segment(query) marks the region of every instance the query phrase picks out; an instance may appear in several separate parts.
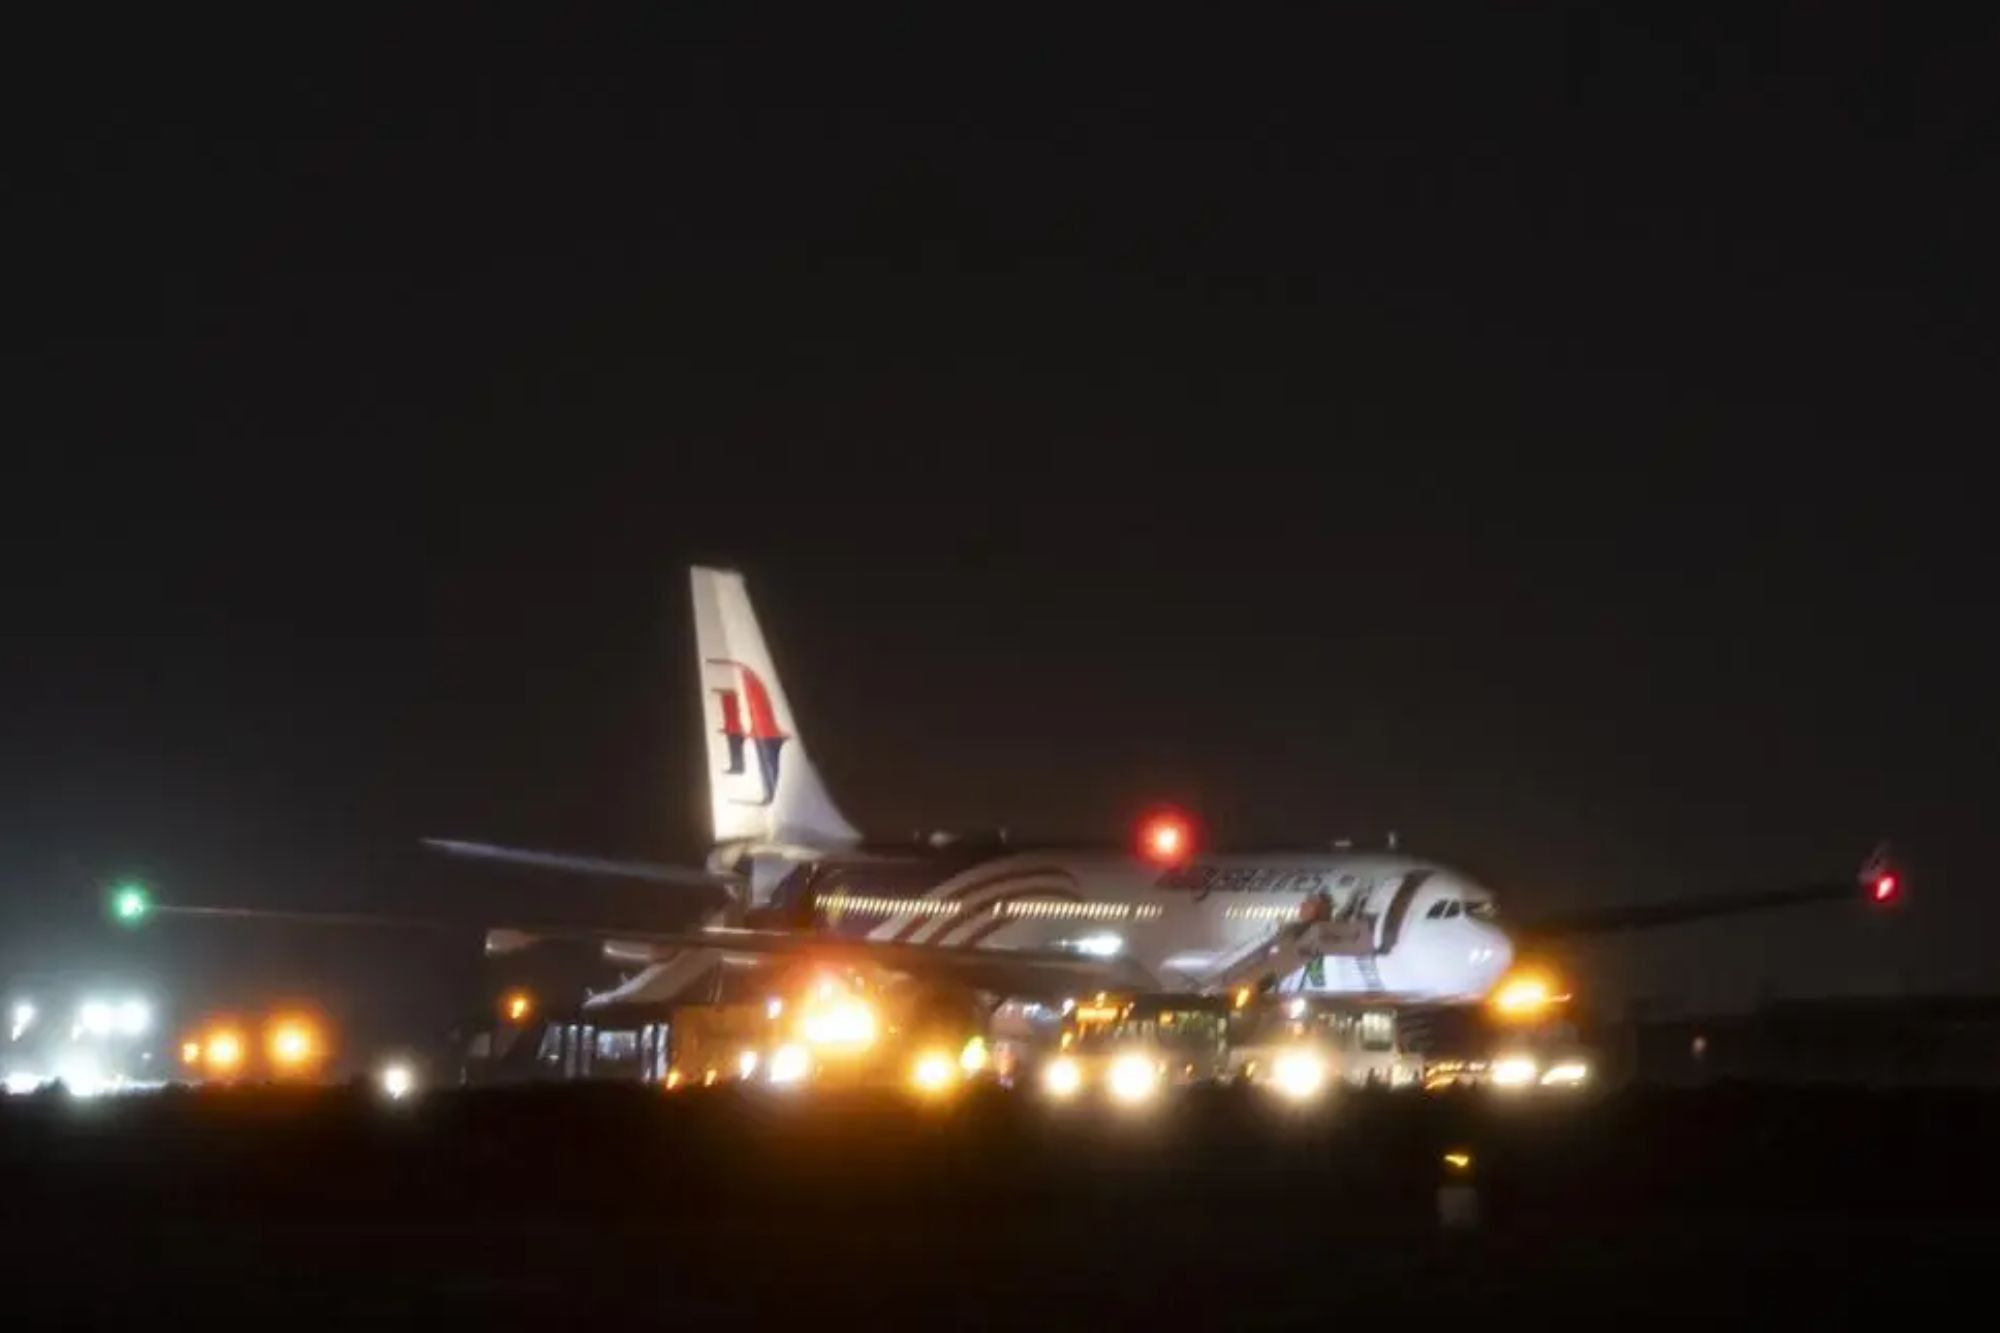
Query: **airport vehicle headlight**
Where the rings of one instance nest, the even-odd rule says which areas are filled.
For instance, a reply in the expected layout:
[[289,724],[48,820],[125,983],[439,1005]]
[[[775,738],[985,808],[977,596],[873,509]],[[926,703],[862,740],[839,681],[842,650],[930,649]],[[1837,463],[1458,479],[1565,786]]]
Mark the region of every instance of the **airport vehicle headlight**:
[[862,1049],[874,1044],[877,1028],[876,1017],[871,1006],[860,998],[850,997],[833,1001],[808,1013],[802,1021],[801,1035],[810,1046],[850,1049]]
[[234,1073],[241,1065],[244,1057],[243,1041],[238,1033],[226,1029],[212,1033],[204,1045],[202,1054],[211,1073],[224,1074]]
[[1506,1022],[1531,1023],[1542,1019],[1553,1009],[1567,1002],[1571,996],[1561,992],[1555,973],[1537,966],[1516,967],[1500,981],[1488,998],[1488,1004],[1494,1015]]
[[746,1049],[739,1053],[737,1068],[739,1079],[747,1080],[753,1077],[758,1067],[760,1060],[760,1054],[755,1049]]
[[1159,1067],[1153,1059],[1138,1053],[1128,1053],[1117,1058],[1109,1069],[1108,1082],[1111,1094],[1118,1101],[1130,1104],[1146,1100],[1155,1092],[1159,1079]]
[[1272,1081],[1277,1090],[1294,1100],[1307,1100],[1319,1094],[1325,1086],[1327,1070],[1325,1061],[1314,1052],[1307,1050],[1293,1050],[1280,1053],[1272,1066]]
[[1042,1076],[1043,1089],[1052,1096],[1059,1098],[1067,1098],[1078,1092],[1082,1084],[1082,1072],[1076,1061],[1066,1056],[1056,1058],[1045,1067]]
[[929,1050],[919,1056],[912,1067],[912,1082],[916,1089],[925,1093],[938,1093],[948,1090],[954,1082],[957,1072],[955,1063],[947,1052],[942,1050]]
[[958,1060],[959,1069],[968,1076],[978,1075],[987,1068],[989,1061],[989,1052],[986,1043],[982,1037],[975,1035],[968,1039],[961,1051]]
[[1554,1064],[1541,1074],[1540,1080],[1541,1086],[1562,1087],[1576,1087],[1587,1081],[1589,1074],[1589,1065],[1581,1060],[1569,1060]]
[[407,1062],[393,1061],[383,1066],[378,1075],[378,1083],[383,1094],[391,1100],[400,1100],[408,1096],[415,1090],[417,1081],[414,1070]]
[[311,1024],[302,1019],[283,1019],[272,1026],[267,1038],[268,1054],[275,1068],[284,1072],[302,1071],[317,1058],[319,1045],[317,1032]]
[[804,1047],[792,1043],[774,1050],[767,1067],[767,1077],[773,1085],[788,1086],[802,1083],[809,1076],[811,1069],[811,1057]]
[[1524,1087],[1534,1083],[1538,1073],[1538,1066],[1533,1058],[1521,1055],[1500,1057],[1493,1062],[1490,1071],[1491,1080],[1496,1087],[1513,1088]]

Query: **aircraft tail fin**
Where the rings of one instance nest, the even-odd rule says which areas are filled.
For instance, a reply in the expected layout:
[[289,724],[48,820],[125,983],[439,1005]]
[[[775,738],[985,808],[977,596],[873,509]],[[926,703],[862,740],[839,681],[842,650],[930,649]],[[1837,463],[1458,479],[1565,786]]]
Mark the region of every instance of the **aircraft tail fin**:
[[751,604],[741,573],[696,566],[691,575],[714,837],[718,844],[743,843],[774,847],[824,848],[859,841],[859,832],[841,815],[811,762]]

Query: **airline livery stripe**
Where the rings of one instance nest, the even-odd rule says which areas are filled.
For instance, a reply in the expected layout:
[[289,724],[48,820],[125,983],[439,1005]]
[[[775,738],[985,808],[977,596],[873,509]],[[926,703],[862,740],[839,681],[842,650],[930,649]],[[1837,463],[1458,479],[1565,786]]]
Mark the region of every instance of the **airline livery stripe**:
[[[999,909],[1021,905],[1021,900],[1031,898],[1049,898],[1060,895],[1074,901],[1074,894],[1066,890],[1054,890],[1044,887],[1024,889],[994,902],[994,911],[956,943],[964,947],[972,947],[996,932],[1023,919]],[[957,922],[948,927],[948,931],[971,923]]]
[[976,894],[962,900],[967,911],[959,916],[942,922],[926,937],[925,942],[938,943],[955,930],[966,926],[975,918],[983,918],[998,910],[999,904],[1022,898],[1063,899],[1074,900],[1077,896],[1073,878],[1067,875],[1039,871],[987,883]]
[[[967,882],[954,886],[948,881],[923,896],[933,901],[963,900],[990,889],[1007,887],[1029,877],[1046,876],[1059,881],[1073,883],[1073,877],[1058,868],[1045,866],[1011,867],[998,870],[982,867],[969,872]],[[890,938],[899,942],[909,942],[928,921],[921,917],[906,925]]]

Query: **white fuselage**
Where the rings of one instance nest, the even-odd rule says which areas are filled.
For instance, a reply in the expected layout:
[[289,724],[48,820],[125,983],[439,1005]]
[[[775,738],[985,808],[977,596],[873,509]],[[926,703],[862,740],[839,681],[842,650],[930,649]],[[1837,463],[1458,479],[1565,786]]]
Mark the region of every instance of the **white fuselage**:
[[1206,989],[1237,960],[1297,921],[1315,898],[1330,915],[1337,943],[1312,966],[1296,967],[1280,978],[1279,989],[1417,1000],[1473,1000],[1486,995],[1512,962],[1513,946],[1494,920],[1494,895],[1461,874],[1435,863],[1387,853],[1271,853],[1201,856],[1173,868],[1114,854],[1023,851],[974,862],[924,886],[869,862],[829,863],[814,877],[813,899],[827,929],[844,935],[927,944],[1078,952],[1127,958],[1150,972],[1165,989]]

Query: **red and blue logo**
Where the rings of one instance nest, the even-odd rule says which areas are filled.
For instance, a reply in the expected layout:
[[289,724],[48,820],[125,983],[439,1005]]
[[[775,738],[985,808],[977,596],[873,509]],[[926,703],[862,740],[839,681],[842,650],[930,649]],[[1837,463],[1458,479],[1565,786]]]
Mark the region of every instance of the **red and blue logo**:
[[[752,667],[730,659],[707,659],[706,666],[727,668],[732,674],[732,685],[710,688],[718,698],[722,724],[720,730],[727,747],[725,774],[749,778],[757,795],[731,798],[742,804],[769,806],[775,798],[779,776],[781,750],[789,736],[779,728],[769,690]],[[746,761],[754,756],[755,772],[749,771]]]

